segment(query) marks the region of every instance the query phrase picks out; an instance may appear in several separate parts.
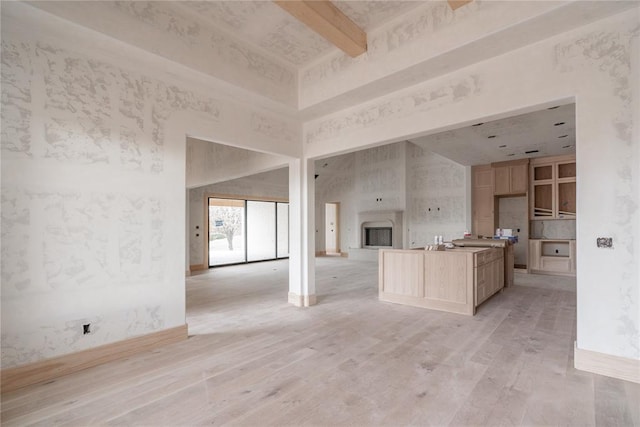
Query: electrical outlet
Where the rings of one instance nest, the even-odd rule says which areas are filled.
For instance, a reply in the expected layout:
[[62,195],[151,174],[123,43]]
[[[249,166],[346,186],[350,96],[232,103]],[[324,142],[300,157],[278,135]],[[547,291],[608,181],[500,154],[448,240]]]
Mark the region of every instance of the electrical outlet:
[[597,240],[597,247],[600,248],[613,248],[612,238],[610,237],[598,237]]

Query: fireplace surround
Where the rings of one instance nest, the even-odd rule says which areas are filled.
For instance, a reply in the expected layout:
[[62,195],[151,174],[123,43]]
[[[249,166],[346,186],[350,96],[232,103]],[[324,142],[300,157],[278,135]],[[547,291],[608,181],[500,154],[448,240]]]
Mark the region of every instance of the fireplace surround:
[[403,211],[374,211],[372,212],[362,212],[358,214],[359,225],[359,236],[360,248],[366,249],[395,248],[399,249],[403,248],[403,232],[402,221]]

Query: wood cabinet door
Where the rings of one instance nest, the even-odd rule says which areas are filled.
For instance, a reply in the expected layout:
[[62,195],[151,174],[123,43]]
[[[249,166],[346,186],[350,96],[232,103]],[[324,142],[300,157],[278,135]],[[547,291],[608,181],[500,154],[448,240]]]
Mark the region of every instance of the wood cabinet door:
[[420,298],[424,297],[424,256],[422,252],[418,251],[409,254],[398,251],[385,251],[381,253],[379,261],[379,285],[380,291],[390,294]]
[[473,167],[473,188],[490,187],[494,187],[494,172],[490,165],[486,165],[484,166],[477,166]]
[[494,201],[493,188],[485,188],[475,189],[474,208],[474,225],[475,227],[474,232],[479,235],[488,236],[493,236],[494,232]]
[[474,272],[475,276],[474,278],[476,283],[475,292],[475,306],[477,306],[483,302],[487,297],[487,271],[486,264],[474,268]]
[[527,164],[521,164],[523,165],[511,166],[510,169],[510,194],[523,194],[527,192],[528,186],[528,170],[529,168]]
[[540,270],[544,271],[566,273],[571,273],[571,261],[569,257],[546,257],[542,256],[544,257],[540,257]]
[[494,195],[505,195],[511,193],[510,170],[510,166],[500,167],[494,168]]
[[473,186],[472,190],[473,222],[473,233],[485,236],[493,236],[494,232],[494,171],[489,164],[485,166],[476,166],[472,168]]

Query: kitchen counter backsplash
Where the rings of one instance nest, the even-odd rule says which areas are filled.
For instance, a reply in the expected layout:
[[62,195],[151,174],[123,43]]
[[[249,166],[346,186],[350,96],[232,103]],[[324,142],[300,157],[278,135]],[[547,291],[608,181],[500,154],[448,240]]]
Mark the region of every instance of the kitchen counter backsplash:
[[530,221],[530,239],[576,239],[576,220],[550,220],[546,221],[542,220],[537,220],[533,221]]

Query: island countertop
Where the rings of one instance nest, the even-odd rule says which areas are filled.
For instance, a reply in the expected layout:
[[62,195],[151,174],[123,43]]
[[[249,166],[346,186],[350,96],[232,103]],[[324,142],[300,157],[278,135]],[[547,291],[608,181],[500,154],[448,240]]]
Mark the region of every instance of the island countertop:
[[466,247],[458,247],[441,251],[418,249],[379,249],[379,300],[470,315],[475,314],[476,307],[504,286],[503,252],[502,248]]

